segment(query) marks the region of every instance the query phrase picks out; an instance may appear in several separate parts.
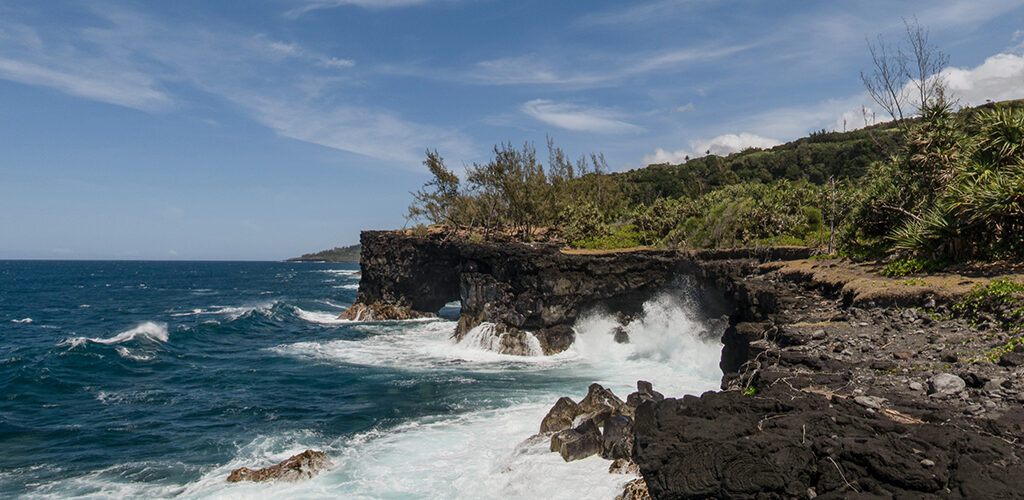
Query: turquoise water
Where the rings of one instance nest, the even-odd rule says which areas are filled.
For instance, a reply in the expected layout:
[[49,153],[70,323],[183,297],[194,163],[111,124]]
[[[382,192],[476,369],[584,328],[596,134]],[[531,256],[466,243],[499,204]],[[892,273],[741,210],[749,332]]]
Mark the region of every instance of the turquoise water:
[[[518,445],[536,431],[547,408],[561,395],[582,396],[591,382],[603,382],[624,397],[639,377],[654,381],[656,388],[670,394],[695,393],[718,386],[717,344],[681,299],[671,294],[649,304],[647,317],[628,326],[635,342],[627,347],[611,342],[611,320],[594,314],[578,323],[579,341],[568,352],[552,357],[523,358],[499,355],[474,344],[455,344],[450,338],[459,312],[455,303],[441,311],[441,318],[423,321],[358,323],[335,319],[356,297],[358,265],[252,262],[0,261],[0,497],[181,498],[277,497],[314,498],[473,498],[613,496],[628,477],[608,475],[607,462],[594,458],[568,464],[539,445]],[[308,448],[326,450],[335,466],[310,482],[282,484],[229,484],[224,480],[233,467],[264,467]]]

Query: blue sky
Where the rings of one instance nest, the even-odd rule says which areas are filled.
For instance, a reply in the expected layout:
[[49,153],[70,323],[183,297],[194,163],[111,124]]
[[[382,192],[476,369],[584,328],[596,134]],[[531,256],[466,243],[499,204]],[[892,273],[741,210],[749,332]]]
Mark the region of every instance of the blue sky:
[[857,75],[871,64],[864,38],[881,34],[894,40],[902,34],[902,16],[915,16],[951,59],[946,78],[963,104],[1024,97],[1024,0],[792,2],[691,0],[617,1],[450,0],[20,1],[0,1],[0,197],[0,258],[278,259],[358,241],[359,229],[401,227],[409,194],[428,179],[421,162],[425,148],[437,148],[452,167],[484,160],[494,143],[531,141],[543,148],[546,134],[573,155],[602,151],[616,170],[628,169],[710,150],[718,153],[794,139],[814,130],[862,126],[861,105],[869,104]]

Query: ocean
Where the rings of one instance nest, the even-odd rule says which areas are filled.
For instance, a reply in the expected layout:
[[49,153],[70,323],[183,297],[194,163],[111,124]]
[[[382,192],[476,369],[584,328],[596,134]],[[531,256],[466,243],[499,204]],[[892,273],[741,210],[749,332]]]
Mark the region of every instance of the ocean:
[[[355,299],[359,281],[357,264],[254,262],[0,261],[0,498],[468,498],[614,498],[632,477],[607,473],[609,462],[597,457],[566,463],[544,443],[521,444],[539,430],[540,421],[559,396],[581,399],[592,382],[602,383],[624,399],[642,378],[670,397],[718,388],[720,347],[716,333],[708,331],[684,290],[669,291],[646,304],[644,314],[626,326],[633,342],[619,345],[612,341],[614,320],[598,310],[583,316],[576,325],[577,341],[569,350],[555,356],[515,357],[488,351],[486,335],[469,335],[460,345],[450,339],[458,319],[458,302],[447,305],[436,319],[393,322],[352,322],[335,319]],[[269,466],[306,449],[325,450],[334,466],[310,481],[291,483],[226,483],[232,468]]]

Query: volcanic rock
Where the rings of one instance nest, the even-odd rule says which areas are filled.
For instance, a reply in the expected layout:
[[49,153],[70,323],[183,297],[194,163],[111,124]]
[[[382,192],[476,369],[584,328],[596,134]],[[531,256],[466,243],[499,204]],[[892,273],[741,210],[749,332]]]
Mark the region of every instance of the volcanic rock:
[[928,394],[937,397],[945,397],[957,394],[966,389],[966,383],[963,379],[956,375],[951,373],[941,373],[936,375],[928,380]]
[[603,446],[602,457],[608,459],[627,459],[632,456],[633,446],[632,421],[630,417],[622,415],[616,415],[606,420],[603,431]]
[[275,465],[256,470],[245,467],[234,469],[226,480],[230,482],[248,481],[261,482],[273,480],[296,481],[312,478],[324,469],[328,468],[332,465],[326,454],[321,451],[307,450]]
[[541,422],[540,433],[555,432],[571,428],[574,420],[580,413],[579,407],[570,397],[561,397],[555,404]]

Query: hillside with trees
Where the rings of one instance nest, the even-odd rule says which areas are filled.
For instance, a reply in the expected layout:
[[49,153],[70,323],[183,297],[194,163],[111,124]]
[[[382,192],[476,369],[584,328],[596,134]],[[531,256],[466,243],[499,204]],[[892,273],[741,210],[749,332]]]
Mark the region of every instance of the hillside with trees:
[[868,91],[891,120],[850,132],[821,132],[769,149],[750,149],[723,157],[710,154],[675,165],[660,164],[621,173],[610,173],[602,155],[584,155],[573,161],[549,139],[546,169],[530,142],[518,149],[507,143],[495,147],[492,161],[470,166],[463,179],[449,170],[438,151],[428,151],[425,163],[434,178],[414,194],[407,218],[485,239],[499,233],[530,241],[542,226],[570,247],[610,249],[640,246],[683,248],[721,248],[776,245],[803,245],[858,258],[896,257],[891,272],[938,267],[961,260],[1024,259],[1024,100],[989,103],[975,108],[960,108],[947,92],[938,71],[946,64],[945,56],[929,44],[926,30],[908,22],[905,44],[895,49],[880,39],[869,45],[876,69],[861,76]]

